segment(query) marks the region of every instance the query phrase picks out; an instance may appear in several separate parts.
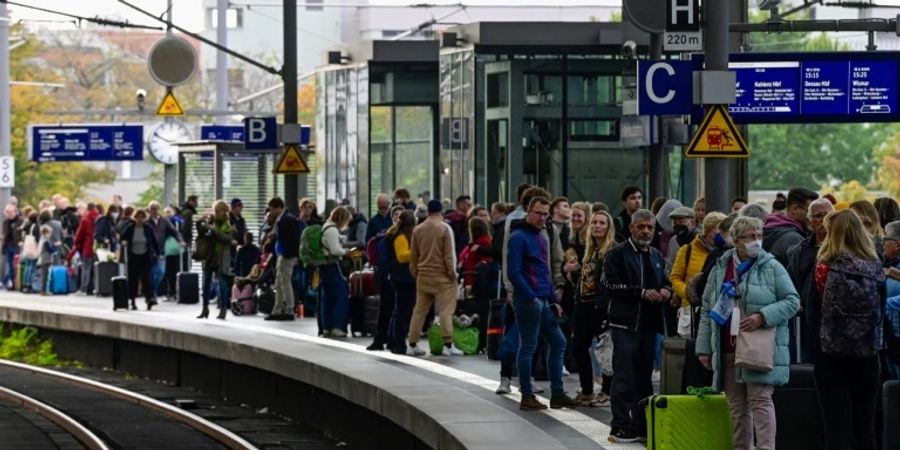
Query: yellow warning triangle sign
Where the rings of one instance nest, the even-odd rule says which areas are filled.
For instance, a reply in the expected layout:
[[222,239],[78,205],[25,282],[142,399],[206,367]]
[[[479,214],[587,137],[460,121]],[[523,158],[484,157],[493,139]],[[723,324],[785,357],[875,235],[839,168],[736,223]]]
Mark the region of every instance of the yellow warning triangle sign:
[[724,105],[713,105],[707,112],[700,126],[685,151],[684,157],[713,157],[736,158],[749,158],[749,150],[742,136]]
[[300,174],[309,173],[310,171],[305,161],[301,155],[296,145],[292,144],[287,144],[275,166],[274,173],[283,175],[288,174]]
[[166,93],[166,95],[156,111],[156,116],[177,116],[184,115],[184,111],[183,109],[171,90]]

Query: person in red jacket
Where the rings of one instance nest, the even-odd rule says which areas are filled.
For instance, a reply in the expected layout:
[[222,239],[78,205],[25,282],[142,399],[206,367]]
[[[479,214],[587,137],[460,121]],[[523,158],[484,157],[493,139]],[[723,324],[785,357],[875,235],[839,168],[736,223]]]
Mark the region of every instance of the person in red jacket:
[[464,273],[464,286],[467,288],[471,287],[475,279],[475,266],[482,262],[492,263],[493,258],[478,251],[479,248],[490,249],[492,244],[490,230],[490,226],[483,218],[476,216],[469,219],[468,230],[470,241],[463,249],[458,257]]
[[72,246],[68,254],[67,259],[70,263],[76,253],[80,254],[81,263],[79,293],[84,294],[92,294],[93,288],[92,284],[93,276],[93,269],[96,258],[93,247],[94,243],[94,226],[97,219],[100,215],[95,203],[88,203],[87,209],[78,226]]

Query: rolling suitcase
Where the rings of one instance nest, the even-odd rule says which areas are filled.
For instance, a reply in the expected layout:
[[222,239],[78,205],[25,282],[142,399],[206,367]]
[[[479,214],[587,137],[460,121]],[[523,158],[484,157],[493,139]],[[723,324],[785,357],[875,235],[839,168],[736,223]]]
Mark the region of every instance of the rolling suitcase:
[[375,273],[371,270],[361,270],[351,273],[349,278],[350,286],[350,297],[362,299],[374,295],[378,294],[375,284]]
[[501,299],[494,299],[489,301],[489,311],[487,319],[486,336],[486,341],[485,346],[488,359],[495,360],[499,360],[498,351],[502,337],[504,324],[502,317],[502,311],[506,302]]
[[364,315],[363,329],[365,334],[373,336],[376,334],[380,302],[380,295],[373,295],[365,298],[363,303]]
[[790,368],[789,382],[785,385],[775,387],[772,398],[777,412],[776,417],[776,448],[798,449],[802,450],[807,449],[811,450],[824,448],[824,432],[819,411],[818,401],[815,386],[814,366],[810,364],[792,364]]
[[111,280],[113,303],[113,310],[122,309],[128,309],[129,297],[129,289],[127,277],[121,276],[114,276]]
[[[200,298],[199,291],[200,281],[199,274],[188,271],[184,271],[182,266],[182,271],[178,272],[176,281],[177,283],[176,289],[177,293],[177,303],[182,304],[197,304]],[[191,261],[190,253],[190,249],[188,249],[188,260]],[[183,264],[183,259],[179,258],[180,264]]]
[[50,266],[48,285],[48,291],[54,295],[65,295],[69,293],[69,272],[66,266],[58,265]]
[[900,423],[900,383],[896,380],[893,380],[884,382],[882,393],[882,409],[883,413],[882,446],[883,450],[900,450],[900,427],[896,426]]
[[21,288],[21,283],[22,269],[20,261],[20,254],[15,254],[13,261],[14,268],[9,269],[14,271],[13,288],[14,290],[19,291]]
[[647,436],[647,450],[681,449],[726,449],[733,448],[732,429],[729,407],[724,395],[718,394],[708,395],[655,395],[650,397],[646,408]]
[[112,285],[112,279],[120,274],[119,269],[119,264],[115,262],[96,262],[94,266],[94,278],[95,294],[98,296],[111,296],[113,292]]

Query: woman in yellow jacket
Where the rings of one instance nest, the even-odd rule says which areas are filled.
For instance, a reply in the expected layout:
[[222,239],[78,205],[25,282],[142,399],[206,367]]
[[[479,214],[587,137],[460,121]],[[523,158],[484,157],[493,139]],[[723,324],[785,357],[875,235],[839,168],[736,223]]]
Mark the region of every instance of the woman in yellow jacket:
[[687,299],[686,292],[687,282],[695,276],[702,273],[704,265],[708,256],[717,245],[717,237],[722,240],[719,228],[720,223],[727,217],[719,212],[711,212],[705,216],[702,225],[702,233],[698,234],[690,244],[682,246],[678,251],[669,279],[672,284],[675,294],[674,301],[680,301],[678,316],[678,334],[686,339],[691,338],[691,322],[690,305]]

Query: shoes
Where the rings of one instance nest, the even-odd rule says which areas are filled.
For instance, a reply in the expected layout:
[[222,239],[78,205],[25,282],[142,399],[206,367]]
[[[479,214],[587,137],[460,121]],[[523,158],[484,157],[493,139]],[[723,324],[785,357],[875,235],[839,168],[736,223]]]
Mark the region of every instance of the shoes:
[[139,308],[137,308],[135,300],[131,300],[131,310],[136,310]]
[[154,299],[147,299],[146,302],[146,306],[148,311],[150,311],[151,310],[153,306],[157,304],[157,301]]
[[227,309],[220,309],[220,311],[216,319],[225,320],[227,312]]
[[599,394],[595,394],[595,395],[597,399],[597,403],[600,405],[606,405],[608,404],[610,400],[610,396],[606,393],[600,392]]
[[449,347],[444,346],[443,348],[442,355],[445,356],[461,356],[465,354],[460,349],[456,348],[454,344],[450,344],[452,345]]
[[329,330],[323,330],[321,336],[325,338],[331,337],[331,331]]
[[499,395],[510,394],[511,392],[511,379],[506,377],[502,377],[500,383],[498,387],[494,392]]
[[382,344],[373,342],[372,344],[367,347],[366,348],[367,351],[384,351],[386,347]]
[[358,338],[363,337],[363,333],[361,332],[354,331],[353,333],[352,331],[352,335],[354,338]]
[[565,376],[571,375],[570,374],[570,373],[563,365],[562,370],[562,375]]
[[338,338],[343,338],[347,337],[347,333],[345,331],[338,329],[333,329],[331,333],[331,337]]
[[539,402],[534,395],[526,395],[528,396],[523,396],[520,402],[520,410],[529,411],[535,411],[546,410],[547,406]]
[[598,396],[595,394],[588,394],[580,393],[576,395],[574,400],[581,406],[595,407],[599,405]]
[[573,409],[578,407],[581,403],[563,394],[551,396],[550,407],[554,409],[569,408]]
[[651,378],[653,384],[659,384],[660,382],[661,373],[659,369],[654,369]]
[[417,346],[409,345],[408,344],[406,354],[410,356],[417,356],[415,357],[423,356],[426,354],[425,350]]
[[638,434],[632,431],[619,428],[613,428],[608,438],[609,441],[615,443],[629,443],[640,442],[641,438]]
[[209,310],[208,307],[204,306],[201,313],[196,317],[199,319],[207,318],[209,314]]

